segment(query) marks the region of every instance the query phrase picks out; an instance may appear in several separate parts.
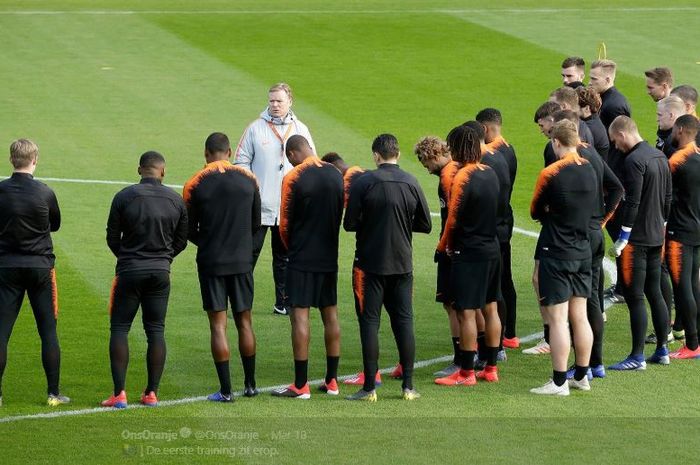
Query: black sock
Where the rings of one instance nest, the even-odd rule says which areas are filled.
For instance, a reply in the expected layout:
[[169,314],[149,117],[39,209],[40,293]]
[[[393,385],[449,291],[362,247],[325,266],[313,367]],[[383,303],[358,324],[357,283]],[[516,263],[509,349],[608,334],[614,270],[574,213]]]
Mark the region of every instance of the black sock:
[[227,361],[215,362],[215,365],[220,384],[220,393],[225,396],[231,396],[231,385],[229,365],[229,361],[225,360]]
[[496,366],[497,362],[497,355],[499,351],[499,347],[486,347],[486,354],[487,366]]
[[549,327],[548,323],[543,325],[544,333],[544,339],[547,344],[549,344],[550,340]]
[[574,379],[577,381],[581,381],[583,378],[587,376],[588,366],[584,366],[584,367],[577,365],[575,365]]
[[474,361],[475,351],[461,351],[461,368],[466,371],[473,370],[474,368]]
[[558,386],[563,386],[567,379],[566,376],[566,371],[553,371],[553,375],[552,378],[554,383]]
[[487,354],[485,336],[485,332],[478,332],[477,337],[477,351],[479,360],[484,360],[487,358]]
[[453,361],[454,364],[457,365],[459,364],[460,351],[459,346],[459,337],[452,337],[452,341],[454,354]]
[[255,363],[256,355],[254,354],[250,356],[241,355],[241,359],[244,372],[244,386],[254,388],[256,387],[255,374]]
[[294,384],[297,389],[301,389],[307,382],[308,360],[294,360],[295,374],[295,379]]
[[337,378],[337,373],[339,362],[339,356],[327,356],[327,366],[326,371],[325,382],[328,383],[333,379]]

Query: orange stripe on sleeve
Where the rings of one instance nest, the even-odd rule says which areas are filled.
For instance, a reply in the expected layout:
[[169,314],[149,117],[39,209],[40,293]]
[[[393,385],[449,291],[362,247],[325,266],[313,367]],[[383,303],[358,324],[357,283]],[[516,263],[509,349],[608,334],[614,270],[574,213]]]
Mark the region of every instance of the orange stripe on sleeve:
[[700,154],[700,149],[696,146],[695,142],[692,142],[682,147],[675,152],[674,153],[669,160],[670,168],[672,173],[674,173],[682,166],[686,163],[689,157],[695,154]]
[[344,208],[347,208],[349,197],[350,189],[353,183],[357,178],[357,177],[365,172],[363,169],[358,166],[353,166],[348,168],[343,177],[344,189]]
[[574,164],[581,165],[589,163],[576,153],[568,153],[556,162],[543,169],[538,177],[534,191],[530,209],[531,217],[536,220],[539,220],[541,216],[541,211],[544,206],[540,204],[542,200],[541,198],[547,186],[556,175],[565,167]]
[[459,170],[452,183],[448,207],[448,216],[442,236],[437,246],[437,250],[443,253],[451,249],[452,235],[457,223],[457,219],[459,214],[459,209],[463,200],[464,190],[474,172],[478,169],[483,169],[482,165],[478,164],[469,164]]
[[320,167],[322,162],[316,156],[309,156],[300,164],[295,167],[283,178],[282,186],[280,216],[279,229],[281,239],[284,246],[287,250],[289,248],[290,222],[293,212],[293,204],[294,190],[295,186],[303,172],[312,166]]
[[454,161],[450,161],[441,171],[440,174],[440,183],[441,189],[446,198],[447,205],[449,205],[449,201],[451,190],[452,185],[455,177],[460,169],[460,164]]
[[494,152],[497,151],[500,147],[504,146],[509,147],[509,145],[505,139],[501,136],[496,137],[493,141],[486,145],[489,150]]
[[188,180],[183,189],[183,199],[188,206],[191,201],[192,194],[195,189],[206,177],[216,173],[224,173],[228,171],[233,171],[244,175],[255,182],[257,187],[257,179],[253,173],[239,166],[234,165],[228,160],[220,160],[209,163]]

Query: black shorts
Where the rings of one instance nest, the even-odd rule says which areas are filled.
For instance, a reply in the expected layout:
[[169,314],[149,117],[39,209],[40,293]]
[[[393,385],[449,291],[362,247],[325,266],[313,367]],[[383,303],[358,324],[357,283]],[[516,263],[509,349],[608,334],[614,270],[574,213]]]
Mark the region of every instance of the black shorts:
[[586,298],[590,297],[592,283],[591,260],[561,260],[550,258],[541,258],[539,261],[538,278],[540,305],[545,306],[550,306],[566,302],[574,296]]
[[450,289],[450,275],[452,263],[448,255],[440,254],[437,259],[437,280],[435,301],[443,304],[452,302],[452,295]]
[[287,268],[286,273],[286,289],[288,301],[291,308],[308,308],[310,307],[323,308],[337,305],[337,272],[308,272]]
[[158,332],[163,332],[170,291],[170,273],[166,271],[141,271],[132,273],[120,273],[113,280],[109,311],[110,315],[110,327],[112,331],[119,331],[128,332],[139,308],[141,305],[143,325]]
[[204,311],[224,311],[228,309],[228,302],[230,301],[232,311],[235,313],[251,310],[253,302],[254,292],[254,288],[253,271],[245,273],[218,276],[199,273],[199,278],[203,307]]
[[487,303],[502,300],[501,287],[501,261],[500,257],[489,260],[472,262],[470,261],[452,260],[452,264],[450,276],[450,288],[454,303],[454,307],[461,310],[468,309],[482,309]]

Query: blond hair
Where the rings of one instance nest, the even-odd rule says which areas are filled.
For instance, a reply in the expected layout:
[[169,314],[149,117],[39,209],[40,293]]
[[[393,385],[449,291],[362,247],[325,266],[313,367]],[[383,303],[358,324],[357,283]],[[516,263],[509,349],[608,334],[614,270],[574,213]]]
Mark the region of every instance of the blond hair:
[[10,146],[10,161],[15,169],[20,169],[28,167],[38,156],[39,152],[38,146],[30,140],[26,139],[17,139]]
[[638,134],[638,128],[635,122],[630,118],[624,115],[620,115],[614,119],[609,128],[609,133],[621,132],[627,134]]
[[550,134],[550,138],[553,140],[557,140],[565,147],[576,147],[579,142],[578,130],[576,124],[567,119],[565,119],[555,123],[552,127]]
[[285,92],[291,102],[293,99],[292,90],[290,86],[286,83],[282,82],[275,84],[269,89],[268,93],[271,93],[276,91],[280,91]]
[[685,115],[686,111],[685,102],[681,98],[676,95],[671,95],[662,99],[657,102],[657,109],[663,109],[672,113],[677,116]]
[[601,68],[606,75],[610,76],[614,76],[616,72],[616,68],[617,66],[615,62],[611,60],[605,59],[601,59],[595,61],[591,63],[591,69]]

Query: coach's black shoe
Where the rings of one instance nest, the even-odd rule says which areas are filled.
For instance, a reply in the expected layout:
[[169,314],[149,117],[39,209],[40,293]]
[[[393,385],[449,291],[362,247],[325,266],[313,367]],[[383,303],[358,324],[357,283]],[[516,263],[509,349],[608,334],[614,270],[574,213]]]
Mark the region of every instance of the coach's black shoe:
[[279,307],[277,305],[273,306],[273,311],[272,313],[276,315],[287,316],[289,315],[289,309],[286,307]]
[[254,387],[250,386],[246,386],[244,389],[243,396],[251,398],[257,396],[259,393],[258,389]]

